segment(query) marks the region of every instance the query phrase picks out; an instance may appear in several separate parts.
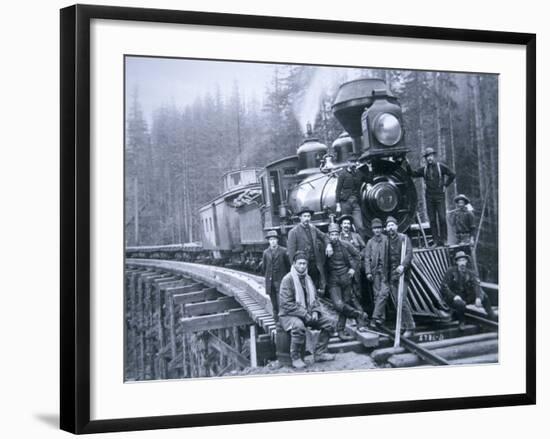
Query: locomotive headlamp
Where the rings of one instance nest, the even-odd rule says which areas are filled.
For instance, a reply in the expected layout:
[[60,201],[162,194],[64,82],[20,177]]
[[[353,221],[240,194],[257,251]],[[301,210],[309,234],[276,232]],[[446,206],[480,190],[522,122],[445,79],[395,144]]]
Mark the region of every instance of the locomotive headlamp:
[[402,127],[397,117],[390,113],[381,113],[375,119],[373,129],[374,134],[380,143],[386,146],[394,146],[401,140],[402,134]]

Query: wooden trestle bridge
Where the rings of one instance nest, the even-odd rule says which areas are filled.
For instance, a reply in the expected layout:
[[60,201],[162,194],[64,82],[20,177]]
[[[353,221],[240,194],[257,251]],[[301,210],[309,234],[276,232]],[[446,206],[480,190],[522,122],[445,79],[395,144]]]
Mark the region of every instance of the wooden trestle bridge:
[[[262,277],[227,268],[169,260],[128,258],[126,262],[125,280],[126,284],[125,381],[131,381],[207,377],[243,373],[244,369],[265,365],[276,358],[275,347],[276,327],[269,298],[265,293]],[[470,323],[461,332],[452,324],[439,326],[437,330],[420,328],[413,340],[405,340],[401,350],[388,349],[392,344],[391,333],[360,332],[350,325],[349,329],[355,336],[355,340],[342,342],[335,337],[330,340],[329,351],[339,353],[351,351],[370,355],[373,360],[385,366],[402,367],[426,364],[454,364],[498,361],[498,325],[470,312]]]

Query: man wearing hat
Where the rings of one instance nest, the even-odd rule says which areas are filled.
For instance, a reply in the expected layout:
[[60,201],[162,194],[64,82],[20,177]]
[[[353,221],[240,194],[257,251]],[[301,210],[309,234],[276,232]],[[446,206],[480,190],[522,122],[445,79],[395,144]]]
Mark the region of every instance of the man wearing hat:
[[301,356],[306,337],[306,327],[321,330],[313,354],[314,362],[325,361],[330,361],[334,359],[334,355],[327,353],[328,343],[333,330],[332,321],[323,313],[316,294],[316,288],[311,278],[308,274],[308,257],[303,251],[298,251],[294,254],[293,263],[290,272],[283,277],[279,293],[279,322],[284,331],[290,331],[290,355],[293,367],[301,370],[307,366]]
[[[337,219],[341,227],[340,240],[348,242],[353,245],[360,254],[362,260],[362,254],[366,244],[362,237],[356,232],[352,231],[353,217],[350,215],[343,215]],[[356,270],[353,288],[357,297],[360,302],[365,302],[364,305],[372,312],[372,301],[368,294],[365,294],[365,279],[362,261],[359,270]]]
[[476,307],[483,307],[491,320],[497,320],[497,317],[491,306],[489,298],[480,288],[480,281],[475,272],[467,267],[470,257],[463,251],[458,251],[454,257],[456,265],[449,267],[442,281],[440,290],[446,302],[453,311],[459,322],[459,329],[464,329],[464,314],[466,309],[466,305],[474,303]]
[[290,271],[290,263],[286,248],[279,246],[279,237],[276,230],[271,230],[265,235],[270,247],[263,251],[262,266],[264,270],[265,280],[265,290],[271,300],[273,312],[274,320],[278,322],[278,294],[282,278]]
[[[403,336],[407,338],[413,335],[415,324],[410,306],[407,300],[408,281],[410,274],[410,268],[412,261],[412,244],[408,236],[398,232],[398,225],[397,220],[393,217],[389,216],[386,220],[386,230],[388,235],[387,252],[387,270],[389,291],[396,306],[398,302],[398,291],[400,277],[404,276],[402,315],[402,328],[404,332]],[[403,259],[402,254],[403,248],[405,250]]]
[[375,327],[383,323],[385,319],[385,309],[389,293],[389,288],[387,278],[387,272],[388,238],[382,233],[383,225],[381,219],[375,218],[371,222],[371,227],[373,234],[367,243],[363,253],[364,259],[364,268],[367,280],[371,283],[374,301],[374,308],[371,321],[371,327]]
[[364,236],[363,220],[360,202],[361,198],[360,191],[365,178],[362,172],[358,168],[358,153],[350,153],[349,158],[350,164],[345,168],[341,170],[338,176],[335,195],[336,207],[336,214],[340,213],[352,215],[356,231],[362,236]]
[[433,238],[436,245],[445,245],[447,240],[446,208],[445,189],[455,180],[455,174],[452,170],[442,163],[436,161],[435,158],[436,151],[432,148],[426,148],[423,156],[426,161],[426,165],[413,171],[407,161],[405,161],[408,174],[412,177],[419,177],[424,178],[426,207]]
[[339,337],[342,341],[346,341],[352,338],[345,334],[345,326],[347,318],[351,318],[356,319],[359,327],[367,325],[368,316],[363,310],[353,290],[353,283],[356,273],[360,270],[361,259],[360,254],[350,242],[340,240],[340,227],[335,223],[331,223],[328,227],[329,238],[331,242],[333,250],[333,254],[327,259],[328,283],[328,289],[333,305],[339,316],[336,329]]
[[323,296],[326,285],[326,280],[324,267],[325,263],[325,254],[330,254],[332,250],[327,236],[310,222],[314,211],[308,207],[304,206],[297,214],[301,222],[293,227],[288,234],[287,245],[289,258],[293,260],[297,251],[301,251],[305,253],[308,259],[308,273],[319,291]]
[[449,221],[454,230],[458,245],[459,244],[473,244],[476,227],[475,224],[475,220],[473,212],[466,207],[470,202],[468,198],[463,194],[460,194],[455,197],[454,201],[457,208],[450,212],[449,217]]

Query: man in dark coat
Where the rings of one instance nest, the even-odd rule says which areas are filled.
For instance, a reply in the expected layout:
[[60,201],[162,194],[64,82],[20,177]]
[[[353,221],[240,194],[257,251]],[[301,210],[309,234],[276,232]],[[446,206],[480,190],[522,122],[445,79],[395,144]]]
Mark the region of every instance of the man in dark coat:
[[273,311],[274,320],[278,322],[278,294],[281,280],[290,270],[290,261],[285,247],[279,246],[279,237],[277,231],[272,230],[267,233],[266,238],[269,243],[269,247],[263,252],[262,265],[265,277],[265,290],[271,300]]
[[[410,269],[412,261],[412,244],[408,236],[398,232],[397,220],[391,216],[386,219],[386,230],[388,235],[387,254],[388,283],[391,295],[394,303],[397,308],[398,300],[398,289],[400,277],[404,276],[402,315],[402,328],[404,332],[403,336],[407,338],[413,335],[415,324],[409,302],[407,300],[408,283],[410,274]],[[402,251],[405,248],[404,256],[402,259]]]
[[353,290],[353,282],[356,274],[360,269],[361,258],[359,253],[349,242],[340,240],[340,229],[338,224],[331,223],[328,228],[329,238],[331,242],[333,250],[333,254],[327,259],[328,277],[328,289],[333,305],[339,316],[336,329],[339,337],[343,342],[353,338],[345,333],[346,318],[351,318],[356,319],[359,328],[367,324],[368,316],[363,310]]
[[371,222],[371,228],[373,233],[372,237],[367,243],[363,253],[364,261],[364,268],[367,280],[371,283],[374,299],[374,308],[371,321],[370,326],[374,328],[384,322],[385,318],[385,309],[390,290],[389,289],[387,274],[388,239],[382,232],[383,227],[381,219],[375,218]]
[[341,170],[338,177],[335,195],[336,207],[336,214],[347,214],[352,215],[357,232],[362,236],[364,236],[363,218],[360,203],[361,198],[360,191],[362,185],[364,181],[364,176],[357,168],[359,163],[357,161],[358,156],[355,152],[350,155],[350,165]]
[[458,244],[472,245],[474,242],[474,238],[476,227],[474,213],[466,207],[470,202],[468,198],[463,194],[460,194],[455,197],[454,201],[457,208],[450,212],[449,217],[449,221],[454,230],[456,238]]
[[442,281],[440,290],[446,302],[453,311],[455,316],[459,322],[459,329],[464,329],[464,315],[467,304],[474,304],[478,307],[483,307],[491,320],[497,320],[497,316],[493,310],[488,296],[481,290],[479,279],[475,272],[467,267],[469,260],[469,255],[462,251],[458,251],[455,256],[456,265],[449,267]]
[[307,271],[308,257],[304,252],[298,251],[294,255],[291,271],[282,278],[279,294],[279,322],[283,330],[290,332],[291,341],[290,346],[290,355],[293,367],[299,369],[307,367],[300,356],[305,343],[306,327],[321,330],[313,354],[314,362],[334,360],[335,356],[326,352],[333,327],[331,320],[324,314],[317,298],[316,288]]
[[[362,258],[364,247],[365,249],[365,242],[359,233],[352,230],[353,220],[353,216],[349,215],[343,215],[337,219],[341,227],[340,240],[348,242],[353,245],[355,249],[359,252]],[[361,262],[360,267],[356,272],[353,287],[355,293],[359,301],[365,305],[365,308],[371,312],[373,306],[370,291],[366,287],[365,275],[362,262]]]
[[433,238],[436,245],[445,245],[447,240],[447,235],[445,189],[455,180],[455,173],[445,165],[435,160],[435,150],[427,147],[423,155],[426,161],[426,165],[413,171],[407,161],[405,161],[408,174],[413,177],[419,177],[424,179],[426,207]]
[[309,207],[304,207],[297,214],[301,222],[291,229],[288,235],[287,244],[288,253],[290,260],[293,260],[296,252],[301,251],[305,253],[308,259],[308,272],[320,294],[324,295],[326,286],[325,263],[325,255],[332,252],[328,236],[321,231],[311,223],[311,218],[314,212]]

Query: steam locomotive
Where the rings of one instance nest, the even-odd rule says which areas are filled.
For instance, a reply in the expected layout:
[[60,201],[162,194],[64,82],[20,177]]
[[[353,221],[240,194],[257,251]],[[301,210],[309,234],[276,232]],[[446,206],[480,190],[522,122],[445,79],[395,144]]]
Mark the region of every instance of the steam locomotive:
[[[295,155],[283,158],[268,164],[263,168],[246,168],[228,172],[222,176],[222,193],[198,209],[201,234],[201,246],[187,244],[166,246],[127,248],[127,257],[162,258],[216,264],[254,271],[258,271],[262,252],[265,248],[265,231],[277,229],[284,245],[288,231],[298,222],[296,213],[306,206],[315,211],[311,221],[323,231],[334,218],[336,209],[336,188],[338,174],[348,165],[351,152],[359,155],[357,171],[363,173],[364,181],[360,193],[360,202],[365,226],[375,217],[383,219],[390,215],[397,219],[399,231],[408,233],[413,242],[414,252],[408,298],[415,317],[447,321],[450,317],[448,308],[439,294],[439,284],[456,251],[471,248],[428,247],[429,231],[426,224],[417,223],[417,193],[414,183],[401,165],[410,149],[406,146],[401,105],[382,80],[370,78],[343,83],[339,88],[332,106],[333,113],[345,131],[333,142],[331,150],[312,135],[311,128]],[[364,231],[370,233],[369,226]]]
[[312,222],[322,229],[330,222],[330,216],[336,212],[336,187],[338,173],[349,164],[348,159],[352,152],[360,154],[358,172],[362,172],[365,182],[361,190],[362,213],[367,225],[373,217],[384,218],[392,214],[398,221],[400,231],[407,231],[414,221],[417,201],[416,189],[412,180],[400,164],[409,150],[405,145],[401,108],[396,98],[389,92],[384,81],[380,79],[361,79],[341,84],[332,107],[335,116],[345,130],[332,146],[332,151],[312,135],[310,127],[306,139],[297,149],[297,154],[268,164],[264,169],[249,168],[226,173],[222,178],[223,190],[221,195],[199,208],[203,249],[212,251],[214,258],[227,258],[229,252],[257,251],[256,245],[264,246],[264,235],[266,230],[278,230],[283,239],[298,219],[293,215],[306,206],[315,211]]

